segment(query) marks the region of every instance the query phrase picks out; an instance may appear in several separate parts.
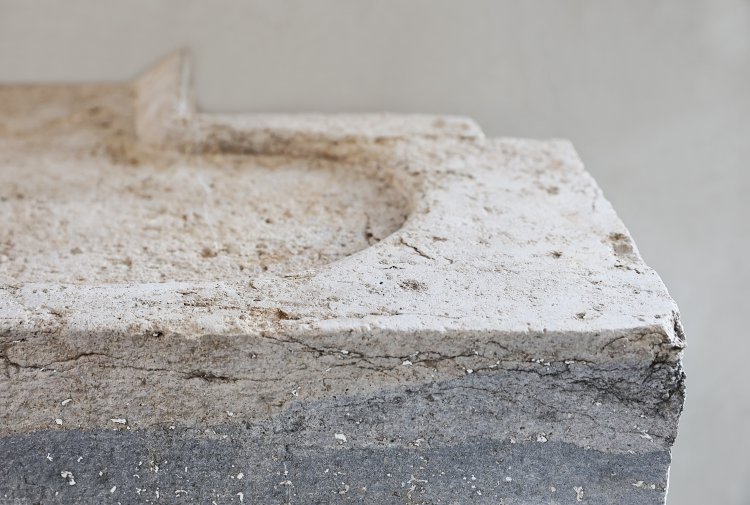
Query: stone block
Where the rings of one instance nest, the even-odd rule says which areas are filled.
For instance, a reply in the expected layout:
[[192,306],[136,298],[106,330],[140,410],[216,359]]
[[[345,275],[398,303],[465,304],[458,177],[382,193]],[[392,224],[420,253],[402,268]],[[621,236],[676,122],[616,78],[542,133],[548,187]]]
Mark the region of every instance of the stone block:
[[414,115],[211,115],[194,110],[185,55],[181,52],[164,60],[132,83],[0,86],[0,468],[0,503],[177,503],[662,504],[666,496],[671,448],[683,402],[682,333],[677,308],[657,274],[643,262],[629,234],[567,140],[488,139],[471,119]]

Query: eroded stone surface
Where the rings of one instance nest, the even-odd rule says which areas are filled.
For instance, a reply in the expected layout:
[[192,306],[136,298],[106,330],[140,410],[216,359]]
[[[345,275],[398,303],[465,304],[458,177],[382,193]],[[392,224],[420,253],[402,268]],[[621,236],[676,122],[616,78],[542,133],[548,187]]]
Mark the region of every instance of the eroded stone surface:
[[316,163],[287,162],[279,166],[277,160],[254,159],[250,165],[239,159],[186,164],[173,164],[155,169],[138,165],[105,171],[96,160],[82,159],[73,171],[60,171],[58,164],[35,165],[28,176],[21,178],[11,170],[0,175],[0,198],[5,200],[0,218],[6,223],[3,268],[6,282],[56,282],[70,284],[144,283],[171,281],[223,281],[261,273],[286,274],[313,268],[347,256],[366,247],[395,231],[405,219],[405,199],[382,181],[361,174],[347,165],[328,163],[316,168]]
[[29,501],[141,503],[159,497],[193,502],[334,503],[618,503],[663,503],[670,455],[683,399],[682,336],[676,307],[656,274],[643,263],[626,230],[567,142],[488,138],[468,119],[415,116],[209,116],[192,110],[183,57],[170,57],[131,85],[0,87],[0,364],[0,463],[11,472],[0,484],[0,496]]

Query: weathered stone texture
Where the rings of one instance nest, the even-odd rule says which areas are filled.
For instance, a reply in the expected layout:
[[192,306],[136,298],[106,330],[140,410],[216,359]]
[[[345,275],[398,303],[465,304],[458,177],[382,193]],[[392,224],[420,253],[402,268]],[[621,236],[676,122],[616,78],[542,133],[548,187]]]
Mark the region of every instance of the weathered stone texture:
[[655,504],[665,500],[670,453],[683,400],[682,335],[677,309],[656,273],[643,263],[628,233],[568,142],[486,138],[470,119],[420,116],[216,116],[194,112],[183,55],[174,55],[152,69],[132,85],[0,86],[0,481],[0,503],[505,503],[582,503]]

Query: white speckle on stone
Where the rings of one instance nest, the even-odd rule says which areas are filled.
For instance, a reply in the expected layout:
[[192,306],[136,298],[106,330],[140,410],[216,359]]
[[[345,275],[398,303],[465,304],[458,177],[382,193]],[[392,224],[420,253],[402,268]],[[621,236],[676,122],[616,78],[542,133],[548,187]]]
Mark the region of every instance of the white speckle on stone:
[[52,461],[53,461],[53,459],[50,453],[47,453],[47,457],[46,455],[47,460]]
[[80,462],[82,461],[83,457],[81,456],[80,455],[77,459],[77,462],[81,463]]
[[179,489],[175,490],[175,495],[178,496],[182,494],[188,494],[188,491],[183,489]]
[[244,494],[242,492],[238,492],[237,495],[239,498],[239,500],[241,503],[244,502]]
[[549,488],[552,493],[556,492],[556,490],[555,486],[550,486]]
[[632,484],[634,487],[652,490],[656,490],[656,485],[654,484],[647,484],[643,481],[639,480],[640,481],[637,481]]
[[244,476],[245,475],[241,472],[237,474],[236,478],[238,479],[242,479]]
[[348,442],[347,441],[347,437],[343,434],[339,433],[335,433],[337,434],[334,434],[334,438],[342,443]]
[[58,418],[54,420],[57,425],[62,425],[63,423],[62,419]]
[[110,421],[117,424],[121,424],[123,425],[127,424],[127,420],[124,418],[111,418]]
[[72,402],[72,399],[70,398],[63,400],[61,403],[62,406],[66,406],[68,403]]
[[66,479],[69,485],[72,486],[76,484],[76,482],[73,473],[69,471],[61,471],[60,475],[61,475],[62,478]]
[[537,436],[536,441],[540,443],[544,443],[548,441],[548,440],[545,433],[539,433]]
[[110,493],[112,494],[116,491],[117,487],[115,486],[114,486],[110,489]]
[[640,437],[645,439],[648,440],[652,440],[652,438],[650,434],[648,434],[645,430],[640,433]]
[[509,483],[512,482],[512,478],[510,476],[506,476],[504,480]]
[[583,501],[584,497],[584,490],[582,486],[578,486],[573,488],[576,494],[576,501],[580,502]]
[[412,362],[408,359],[403,361],[402,366],[412,366]]
[[347,350],[340,350],[340,353],[344,355],[348,355],[349,353],[349,351]]
[[466,373],[468,374],[472,374],[474,371],[473,369],[469,368],[470,369],[466,369]]
[[226,411],[227,416],[229,417],[233,417],[235,415],[234,412],[228,411]]

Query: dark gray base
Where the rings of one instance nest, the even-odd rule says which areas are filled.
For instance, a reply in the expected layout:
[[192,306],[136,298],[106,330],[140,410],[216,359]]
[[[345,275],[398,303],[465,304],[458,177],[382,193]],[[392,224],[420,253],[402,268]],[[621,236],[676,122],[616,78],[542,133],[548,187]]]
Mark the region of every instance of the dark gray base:
[[[186,429],[154,429],[139,431],[60,431],[8,437],[1,441],[0,465],[3,469],[0,503],[206,503],[240,503],[241,492],[245,503],[282,504],[385,503],[570,504],[578,503],[575,487],[582,487],[584,503],[655,504],[663,501],[665,483],[662,469],[669,464],[669,453],[609,454],[561,443],[517,443],[477,440],[455,447],[354,449],[346,447],[324,449],[265,444],[244,428],[233,426],[202,434]],[[656,490],[635,487],[634,482],[656,483]],[[76,484],[70,485],[60,472],[72,471]]]
[[[585,365],[556,364],[513,370],[494,370],[445,381],[355,395],[291,401],[279,415],[253,421],[234,415],[223,425],[207,427],[161,425],[138,429],[113,423],[113,429],[67,430],[62,428],[0,437],[0,504],[199,503],[241,503],[262,504],[400,503],[447,504],[664,504],[672,439],[682,399],[682,378],[678,368],[659,366],[640,371],[626,368],[595,369]],[[74,486],[60,472],[73,472]]]

